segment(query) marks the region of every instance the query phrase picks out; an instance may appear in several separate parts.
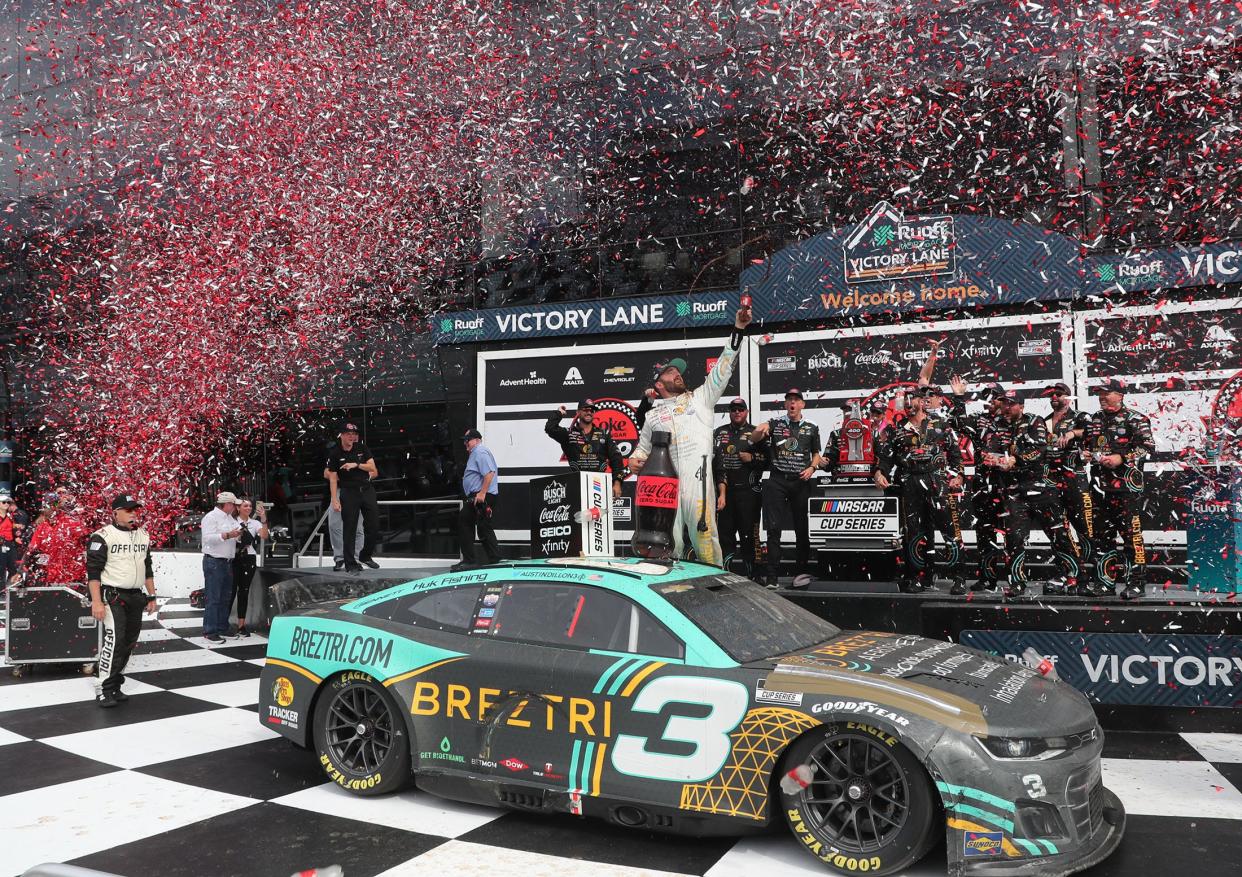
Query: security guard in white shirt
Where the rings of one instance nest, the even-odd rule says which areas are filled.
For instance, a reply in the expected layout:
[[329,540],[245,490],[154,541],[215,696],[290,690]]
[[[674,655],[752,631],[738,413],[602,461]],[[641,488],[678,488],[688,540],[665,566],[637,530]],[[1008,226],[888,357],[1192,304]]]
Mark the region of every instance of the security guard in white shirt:
[[143,610],[154,615],[157,607],[150,549],[150,537],[137,521],[136,510],[142,506],[132,495],[122,494],[112,501],[113,522],[91,534],[87,542],[86,561],[92,616],[103,624],[103,642],[98,659],[96,704],[108,709],[129,699],[121,690],[124,669],[141,630]]

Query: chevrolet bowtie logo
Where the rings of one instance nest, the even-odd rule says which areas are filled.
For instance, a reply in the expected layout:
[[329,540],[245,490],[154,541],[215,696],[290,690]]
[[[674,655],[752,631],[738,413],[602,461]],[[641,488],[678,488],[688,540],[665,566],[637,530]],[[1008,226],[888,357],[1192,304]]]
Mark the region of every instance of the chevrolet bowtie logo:
[[612,367],[605,370],[605,374],[609,376],[619,377],[628,375],[634,372],[634,368],[624,367]]

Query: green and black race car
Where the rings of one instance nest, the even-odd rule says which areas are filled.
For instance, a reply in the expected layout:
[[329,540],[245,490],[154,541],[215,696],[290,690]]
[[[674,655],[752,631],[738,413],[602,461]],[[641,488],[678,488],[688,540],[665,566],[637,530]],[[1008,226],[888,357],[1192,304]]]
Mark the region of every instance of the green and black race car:
[[431,576],[348,602],[313,605],[275,618],[261,681],[260,721],[303,746],[313,747],[328,777],[358,795],[391,792],[409,783],[444,798],[531,811],[564,812],[686,835],[742,835],[783,821],[809,852],[842,873],[891,874],[920,859],[945,831],[950,874],[1060,875],[1078,871],[1109,856],[1121,839],[1126,814],[1101,779],[1102,735],[1087,699],[1067,685],[971,649],[916,636],[841,630],[746,579],[695,563],[656,564],[633,558],[535,560]]

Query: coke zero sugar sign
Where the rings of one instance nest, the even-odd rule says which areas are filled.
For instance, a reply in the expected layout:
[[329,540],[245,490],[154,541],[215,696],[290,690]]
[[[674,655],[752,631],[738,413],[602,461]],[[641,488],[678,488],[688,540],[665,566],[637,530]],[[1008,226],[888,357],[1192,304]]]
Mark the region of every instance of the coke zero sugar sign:
[[636,498],[636,505],[666,509],[676,509],[678,499],[678,478],[640,476],[637,487]]

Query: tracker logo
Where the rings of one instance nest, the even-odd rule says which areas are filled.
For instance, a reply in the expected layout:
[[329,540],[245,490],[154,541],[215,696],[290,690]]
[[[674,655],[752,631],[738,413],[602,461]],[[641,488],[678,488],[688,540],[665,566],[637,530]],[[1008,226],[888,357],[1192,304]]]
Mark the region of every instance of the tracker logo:
[[577,367],[570,367],[567,372],[563,381],[563,386],[581,386],[584,382],[581,373]]

